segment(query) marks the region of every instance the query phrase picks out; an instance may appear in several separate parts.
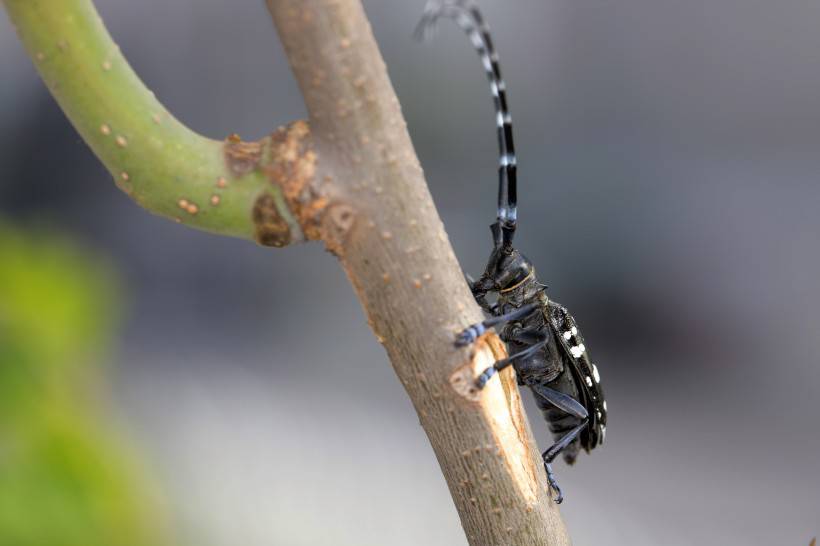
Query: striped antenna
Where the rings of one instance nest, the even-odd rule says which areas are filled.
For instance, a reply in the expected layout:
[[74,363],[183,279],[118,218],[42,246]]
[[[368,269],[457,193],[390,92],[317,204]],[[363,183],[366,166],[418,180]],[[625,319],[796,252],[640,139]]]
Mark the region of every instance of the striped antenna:
[[502,229],[504,246],[511,246],[517,223],[517,162],[514,147],[511,119],[506,96],[506,86],[501,74],[498,59],[488,27],[477,5],[472,0],[430,0],[426,6],[422,18],[415,31],[416,38],[422,39],[428,36],[440,17],[451,18],[467,34],[480,57],[489,81],[496,112],[497,137],[499,149],[499,168],[498,207],[497,218]]

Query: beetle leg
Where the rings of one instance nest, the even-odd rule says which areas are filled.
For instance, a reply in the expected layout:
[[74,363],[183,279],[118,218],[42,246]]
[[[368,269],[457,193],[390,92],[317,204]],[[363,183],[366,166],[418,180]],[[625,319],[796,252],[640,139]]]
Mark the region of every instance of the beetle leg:
[[588,413],[585,407],[572,397],[543,385],[529,385],[535,394],[566,413],[583,420],[580,424],[569,431],[542,454],[544,464],[550,488],[556,493],[555,502],[561,504],[563,496],[551,466],[552,461],[568,446],[576,439],[578,435],[588,424]]
[[515,360],[528,357],[540,350],[548,343],[544,340],[531,346],[526,349],[507,358],[497,361],[491,366],[485,369],[479,376],[476,381],[476,386],[481,390],[491,378],[498,372],[512,364]]
[[483,388],[492,376],[512,363],[515,359],[525,358],[530,356],[542,348],[547,344],[546,334],[544,330],[534,327],[529,329],[525,328],[515,328],[512,334],[508,335],[502,335],[502,340],[506,342],[513,340],[529,345],[530,347],[505,359],[497,361],[494,365],[484,370],[479,376],[476,382],[479,389]]
[[492,317],[481,322],[470,326],[458,334],[455,342],[456,346],[465,346],[471,344],[489,328],[502,323],[522,318],[538,308],[540,304],[536,303],[531,303],[524,306],[504,315],[496,316]]
[[542,454],[545,463],[549,463],[553,461],[555,457],[573,441],[577,436],[588,424],[588,420],[584,418],[584,421],[571,430],[549,448]]
[[544,463],[548,481],[549,486],[551,490],[555,492],[556,496],[555,496],[554,500],[557,504],[561,504],[563,500],[563,496],[561,488],[558,484],[551,466],[551,464],[545,461]]
[[562,411],[579,419],[585,419],[589,416],[587,410],[582,404],[572,397],[568,395],[540,384],[531,384],[529,386],[532,391],[540,397]]
[[536,325],[526,327],[513,326],[513,328],[505,329],[500,333],[501,339],[506,343],[515,342],[526,345],[532,345],[540,342],[546,339],[548,335],[545,329]]
[[558,454],[572,442],[588,423],[586,419],[583,422],[571,430],[543,453],[542,456],[550,488],[556,492],[555,503],[560,504],[563,500],[562,492],[558,484],[551,466],[551,463]]

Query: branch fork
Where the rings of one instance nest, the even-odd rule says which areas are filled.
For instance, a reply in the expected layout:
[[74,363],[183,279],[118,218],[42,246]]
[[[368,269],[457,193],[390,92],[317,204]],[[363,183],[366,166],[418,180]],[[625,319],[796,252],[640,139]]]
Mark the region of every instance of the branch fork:
[[362,304],[370,324],[413,403],[437,457],[471,545],[566,545],[570,542],[550,492],[510,368],[480,391],[474,389],[474,379],[487,365],[507,355],[496,333],[486,333],[472,349],[454,348],[454,333],[480,320],[481,312],[473,299],[434,206],[382,58],[359,0],[270,0],[266,1],[309,111],[309,121],[295,121],[256,142],[246,142],[233,135],[221,142],[198,135],[176,120],[141,82],[111,39],[90,0],[5,0],[5,7],[38,71],[66,114],[124,192],[148,210],[198,229],[256,241],[262,245],[276,247],[317,239],[337,256]]

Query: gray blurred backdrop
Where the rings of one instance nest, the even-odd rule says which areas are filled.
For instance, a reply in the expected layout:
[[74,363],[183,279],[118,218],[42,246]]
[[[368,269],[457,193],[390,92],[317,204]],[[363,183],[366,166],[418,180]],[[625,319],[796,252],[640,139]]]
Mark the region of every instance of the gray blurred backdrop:
[[[820,249],[820,3],[815,0],[525,0],[484,2],[507,79],[519,151],[520,247],[532,258],[555,299],[568,305],[582,324],[605,381],[611,420],[607,445],[572,468],[557,469],[568,499],[562,509],[576,544],[806,545],[820,525],[820,431],[817,400],[820,389]],[[0,19],[0,214],[26,224],[54,226],[111,258],[127,284],[129,307],[121,337],[115,389],[125,425],[146,446],[183,536],[198,546],[351,544],[465,545],[456,513],[418,420],[339,267],[317,244],[274,251],[184,228],[145,213],[122,195],[49,97],[4,16]],[[198,131],[220,139],[233,131],[253,140],[306,113],[263,2],[97,0],[100,12],[134,68],[176,116]],[[479,273],[488,253],[495,192],[495,139],[491,100],[479,62],[466,38],[446,23],[431,44],[417,45],[410,37],[424,1],[364,1],[440,213],[465,270]],[[550,441],[528,397],[530,420],[542,447]]]

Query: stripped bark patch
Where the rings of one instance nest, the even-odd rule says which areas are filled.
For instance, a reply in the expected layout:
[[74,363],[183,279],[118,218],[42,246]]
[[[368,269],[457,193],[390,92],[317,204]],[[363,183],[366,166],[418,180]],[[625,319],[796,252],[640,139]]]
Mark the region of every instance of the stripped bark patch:
[[237,177],[242,176],[254,171],[258,166],[262,156],[262,143],[258,141],[242,141],[238,135],[233,134],[226,138],[224,145],[224,155],[227,166],[231,173]]
[[291,236],[290,229],[287,222],[280,214],[276,206],[275,199],[270,194],[264,193],[256,199],[253,209],[252,217],[255,228],[255,239],[260,245],[280,248],[288,245],[291,241]]
[[519,488],[524,499],[530,504],[536,503],[538,497],[534,487],[537,483],[537,474],[528,450],[529,437],[526,418],[521,410],[521,400],[515,381],[515,375],[510,367],[499,373],[481,390],[477,389],[475,381],[478,375],[497,360],[506,356],[503,344],[495,333],[489,332],[478,338],[470,354],[469,362],[457,368],[450,376],[450,385],[459,395],[476,404],[490,423],[496,444],[508,470]]

